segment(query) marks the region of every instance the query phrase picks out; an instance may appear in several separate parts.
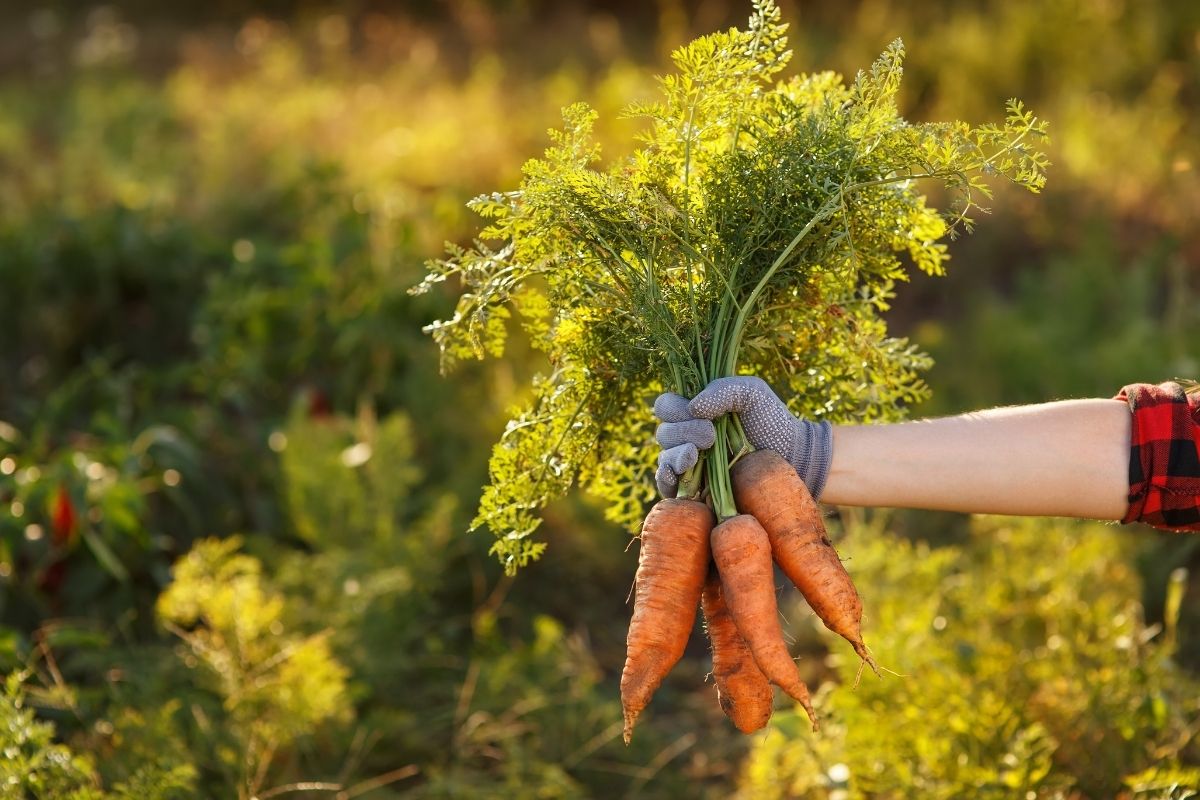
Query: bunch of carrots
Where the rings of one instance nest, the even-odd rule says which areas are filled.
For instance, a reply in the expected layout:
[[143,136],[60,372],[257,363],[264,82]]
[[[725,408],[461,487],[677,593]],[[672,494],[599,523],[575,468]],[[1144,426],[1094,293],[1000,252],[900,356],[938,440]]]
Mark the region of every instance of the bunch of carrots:
[[669,498],[655,504],[645,519],[635,583],[635,605],[627,640],[627,656],[621,679],[625,742],[629,743],[636,720],[670,670],[682,656],[700,606],[712,648],[713,672],[720,706],[728,718],[745,734],[765,727],[773,710],[772,682],[803,706],[815,731],[819,725],[806,687],[785,645],[779,621],[772,567],[776,562],[828,628],[848,640],[865,663],[878,671],[861,635],[862,600],[827,535],[819,509],[793,467],[773,450],[756,450],[737,459],[730,469],[737,506],[742,512],[718,522],[709,505],[694,499]]
[[[1013,99],[1001,124],[908,123],[896,108],[905,51],[898,39],[849,84],[830,72],[779,78],[791,55],[775,0],[753,0],[749,26],[700,37],[672,54],[676,72],[660,78],[661,100],[632,106],[627,113],[645,120],[635,151],[604,168],[591,130],[597,114],[582,103],[570,105],[543,158],[527,161],[519,189],[479,196],[469,206],[489,222],[471,248],[451,245],[413,292],[426,292],[452,278],[463,285],[453,316],[426,326],[441,349],[443,365],[503,354],[512,321],[518,321],[550,369],[534,378],[527,406],[517,409],[494,447],[474,527],[487,526],[496,535],[492,550],[511,574],[539,556],[546,545],[533,539],[541,509],[579,483],[606,502],[608,517],[642,533],[633,612],[621,685],[626,741],[657,687],[681,656],[700,606],[705,614],[720,705],[740,730],[764,727],[771,713],[773,682],[803,705],[816,726],[809,694],[784,644],[775,597],[773,562],[793,581],[825,625],[848,640],[866,665],[876,668],[861,635],[861,599],[828,539],[816,505],[796,472],[775,452],[747,448],[735,414],[715,421],[715,443],[680,481],[678,497],[658,502],[643,520],[643,501],[653,497],[652,470],[644,457],[651,425],[644,398],[666,389],[691,397],[716,378],[749,373],[796,397],[796,410],[833,421],[893,418],[926,391],[916,374],[928,361],[904,340],[888,337],[883,318],[894,284],[914,269],[940,276],[948,256],[943,242],[990,193],[989,180],[1002,179],[1035,192],[1045,183],[1044,124]],[[920,186],[927,181],[944,188],[955,205],[945,214],[930,206]]]

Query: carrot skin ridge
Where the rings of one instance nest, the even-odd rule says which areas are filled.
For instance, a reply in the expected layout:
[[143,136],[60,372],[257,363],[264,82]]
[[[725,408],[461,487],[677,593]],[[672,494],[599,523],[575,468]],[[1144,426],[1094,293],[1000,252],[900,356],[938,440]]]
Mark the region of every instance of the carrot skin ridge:
[[784,642],[775,594],[770,544],[766,533],[756,519],[748,514],[739,514],[724,521],[712,530],[712,554],[717,566],[725,599],[738,631],[749,647],[756,663],[769,680],[779,686],[803,706],[816,730],[818,724],[808,691]]
[[716,521],[712,512],[705,504],[692,500],[672,498],[661,500],[651,509],[643,524],[634,592],[634,606],[627,637],[627,655],[621,678],[621,695],[624,718],[623,739],[629,743],[636,720],[666,676],[682,656],[694,625],[710,557],[709,546],[710,533]]
[[781,455],[771,450],[759,450],[740,458],[731,471],[736,502],[744,512],[755,516],[767,533],[773,557],[827,628],[849,641],[860,658],[878,674],[879,670],[864,642],[861,631],[862,604],[860,596],[829,539],[820,511],[804,483],[794,469]]
[[719,575],[715,568],[710,568],[701,600],[706,632],[710,640],[713,662],[713,674],[720,706],[725,714],[741,732],[748,734],[764,728],[773,712],[773,692],[769,681],[759,668],[748,646],[737,630],[736,625],[725,601]]

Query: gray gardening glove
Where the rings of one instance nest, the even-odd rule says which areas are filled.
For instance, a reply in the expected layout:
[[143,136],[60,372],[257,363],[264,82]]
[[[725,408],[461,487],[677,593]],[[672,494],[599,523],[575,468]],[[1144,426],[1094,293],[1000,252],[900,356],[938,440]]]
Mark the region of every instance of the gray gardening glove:
[[826,481],[832,452],[832,425],[828,422],[815,423],[796,418],[763,380],[751,375],[715,379],[684,407],[681,396],[667,393],[655,401],[655,413],[662,422],[655,436],[664,449],[660,457],[656,480],[664,496],[674,496],[679,476],[697,462],[698,450],[711,446],[715,438],[715,431],[707,421],[728,413],[737,413],[750,444],[759,449],[776,450],[794,467],[814,498],[819,498]]
[[665,393],[657,398],[654,404],[654,414],[661,422],[656,432],[656,440],[663,449],[659,456],[656,481],[660,495],[664,497],[676,497],[679,478],[697,463],[699,450],[711,448],[715,441],[715,428],[710,420],[693,418],[688,408],[689,400],[679,394]]

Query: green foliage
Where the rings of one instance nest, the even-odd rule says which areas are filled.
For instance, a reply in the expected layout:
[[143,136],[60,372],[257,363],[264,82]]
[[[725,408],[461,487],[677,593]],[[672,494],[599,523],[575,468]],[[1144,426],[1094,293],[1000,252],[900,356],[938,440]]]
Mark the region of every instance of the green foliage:
[[[110,734],[107,742],[90,741],[90,752],[96,754],[100,775],[116,796],[121,798],[156,797],[166,789],[177,791],[180,798],[196,796],[203,759],[198,750],[188,746],[182,721],[182,704],[177,697],[166,699],[155,708],[145,695],[147,687],[142,684],[142,708],[135,707],[122,698],[114,703]],[[101,730],[108,734],[110,728],[102,723]]]
[[[356,707],[358,724],[372,738],[385,731],[388,739],[363,756],[357,775],[388,774],[410,763],[421,764],[420,784],[405,788],[412,796],[434,798],[486,798],[534,791],[548,799],[622,795],[639,782],[638,769],[666,745],[667,729],[648,722],[646,741],[629,750],[620,742],[619,705],[583,626],[571,626],[546,612],[552,605],[541,597],[501,602],[514,586],[483,553],[478,541],[456,535],[452,498],[428,491],[422,503],[412,493],[423,477],[412,459],[415,428],[402,414],[376,419],[364,409],[354,420],[338,415],[317,419],[296,413],[283,430],[286,444],[280,453],[290,516],[314,551],[277,554],[275,583],[289,600],[284,611],[284,623],[298,628],[328,625],[330,645],[353,675],[347,688]],[[582,557],[575,565],[584,586],[595,582],[596,564]],[[662,782],[680,792],[688,785],[677,776],[666,776]]]
[[1148,800],[1187,800],[1196,796],[1200,791],[1200,769],[1184,767],[1156,765],[1126,779],[1126,784],[1131,792],[1131,798],[1144,798]]
[[179,800],[192,795],[196,770],[185,763],[164,767],[147,760],[128,780],[116,783],[111,792],[102,791],[93,758],[75,753],[68,746],[54,742],[54,725],[37,720],[24,687],[28,673],[12,672],[5,679],[4,695],[0,702],[0,795],[5,798],[35,798],[42,800]]
[[[0,559],[9,566],[22,565],[9,579],[9,590],[0,607],[10,622],[31,625],[51,608],[83,609],[95,604],[112,608],[139,602],[152,602],[158,581],[165,581],[174,539],[145,524],[152,514],[184,538],[195,534],[203,514],[196,503],[209,494],[199,483],[204,469],[199,451],[177,427],[161,424],[149,426],[131,438],[79,437],[67,447],[52,450],[37,439],[45,430],[37,427],[29,438],[11,426],[11,441],[0,440],[0,457],[10,458],[13,473],[4,495],[14,513],[0,517]],[[63,387],[62,395],[73,393],[70,385]],[[150,577],[151,587],[141,582]]]
[[[465,289],[452,319],[429,326],[448,368],[465,357],[500,356],[513,310],[547,356],[554,371],[535,380],[533,404],[517,412],[493,452],[491,478],[474,525],[487,525],[498,538],[493,549],[511,572],[542,552],[528,538],[538,525],[536,512],[579,480],[610,500],[610,517],[635,530],[642,514],[630,500],[647,494],[641,449],[649,449],[648,429],[634,410],[663,386],[692,395],[712,378],[747,370],[791,391],[801,413],[817,418],[891,417],[924,392],[915,372],[927,362],[905,342],[888,339],[880,316],[895,280],[906,277],[903,253],[923,272],[940,273],[947,255],[941,238],[964,224],[995,175],[1037,192],[1043,184],[1046,159],[1038,148],[1046,127],[1013,99],[1004,125],[908,124],[896,109],[904,49],[898,40],[848,86],[831,74],[803,75],[771,85],[790,57],[778,9],[768,0],[757,1],[747,29],[703,36],[672,54],[677,73],[660,79],[661,101],[634,106],[627,112],[651,120],[640,149],[601,172],[592,168],[600,154],[590,135],[597,115],[582,103],[569,106],[544,158],[526,163],[520,191],[479,197],[471,206],[489,222],[473,250],[451,246],[448,259],[430,262],[430,273],[417,292],[457,275]],[[958,207],[945,219],[927,205],[917,185],[926,178],[956,193]],[[720,514],[733,513],[720,462],[714,455],[708,481]],[[623,471],[602,465],[624,458]],[[720,427],[716,455],[727,446]]]
[[1166,246],[1149,246],[1130,263],[1123,263],[1116,243],[1108,232],[1093,229],[1078,251],[1055,255],[1039,265],[1023,267],[1011,279],[1011,287],[1002,301],[994,290],[963,294],[963,320],[954,322],[954,335],[948,335],[945,323],[925,322],[915,334],[933,353],[938,363],[934,374],[941,389],[934,410],[968,408],[980,403],[1021,403],[1062,396],[1113,396],[1125,383],[1152,382],[1200,374],[1200,363],[1191,339],[1200,321],[1195,288],[1189,284],[1186,264]]
[[[405,294],[412,281],[411,216],[377,214],[349,185],[348,168],[307,146],[241,143],[237,151],[201,143],[234,138],[235,112],[198,116],[184,90],[125,75],[83,76],[51,88],[46,103],[6,103],[13,139],[1,154],[0,194],[15,201],[0,216],[0,382],[9,389],[0,394],[0,457],[12,456],[16,469],[0,473],[0,501],[17,511],[0,517],[0,557],[16,571],[14,600],[4,607],[9,621],[30,629],[49,608],[63,614],[104,610],[113,617],[132,606],[148,607],[167,580],[171,561],[204,535],[281,528],[267,439],[301,394],[315,407],[352,408],[363,398],[385,406],[438,407],[421,379],[436,374],[435,356],[416,345],[434,306]],[[70,536],[53,535],[52,500],[61,487],[71,495],[78,524]],[[439,417],[430,429],[469,439],[472,421],[445,427]],[[41,155],[37,131],[50,128],[49,154]],[[5,84],[0,91],[23,97]]]
[[275,750],[316,729],[319,725],[346,719],[349,710],[346,695],[347,671],[329,651],[329,631],[307,637],[287,634],[282,622],[284,597],[271,589],[263,580],[261,562],[240,552],[242,539],[233,537],[222,540],[210,539],[199,542],[173,568],[173,581],[157,602],[159,620],[182,639],[196,662],[210,672],[239,745],[235,766],[242,769],[242,785],[249,785],[251,795],[256,791]]
[[65,746],[53,744],[53,726],[36,719],[33,710],[27,707],[22,685],[25,675],[10,672],[5,681],[4,697],[0,703],[0,747],[4,756],[0,763],[0,773],[6,797],[30,796],[37,798],[69,798],[73,800],[91,800],[102,796],[94,789],[94,766],[90,760],[76,755]]
[[[297,534],[312,546],[325,550],[348,548],[356,550],[391,546],[398,538],[410,510],[413,488],[423,476],[415,460],[415,442],[409,417],[398,413],[378,421],[370,407],[363,405],[354,421],[338,416],[309,417],[298,408],[280,434],[281,466],[287,502]],[[418,558],[403,558],[400,563],[420,562]]]
[[[414,454],[416,438],[412,423],[401,413],[378,420],[364,408],[354,420],[337,414],[314,419],[297,410],[282,431],[284,444],[280,456],[288,514],[312,552],[282,552],[275,557],[277,583],[293,601],[286,610],[288,622],[304,629],[329,628],[331,645],[353,676],[349,690],[366,728],[389,731],[398,753],[421,754],[426,764],[442,759],[453,736],[452,709],[471,639],[469,598],[473,565],[456,530],[455,500],[443,491],[414,492],[424,477]],[[397,766],[384,760],[377,765],[382,773]]]
[[[1130,565],[1131,540],[1100,524],[980,517],[964,546],[932,549],[887,535],[881,523],[853,525],[845,546],[856,555],[849,565],[865,596],[866,637],[878,661],[901,674],[865,680],[855,689],[821,693],[822,735],[809,736],[799,711],[778,715],[748,761],[742,787],[748,798],[824,797],[839,779],[850,798],[931,797],[1116,797],[1124,791],[1165,791],[1172,783],[1194,789],[1195,730],[1200,716],[1195,679],[1173,663],[1173,638],[1145,622],[1138,602],[1138,580]],[[837,660],[842,682],[852,681],[857,665]]]

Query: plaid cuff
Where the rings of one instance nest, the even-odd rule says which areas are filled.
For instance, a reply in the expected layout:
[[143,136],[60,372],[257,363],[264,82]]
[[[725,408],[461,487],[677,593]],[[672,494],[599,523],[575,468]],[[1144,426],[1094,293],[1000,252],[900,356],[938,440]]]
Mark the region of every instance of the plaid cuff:
[[1132,412],[1132,432],[1129,468],[1129,507],[1123,523],[1139,521],[1164,529],[1200,531],[1200,392],[1186,392],[1177,382],[1157,384],[1134,384],[1124,387],[1115,399],[1127,401]]

